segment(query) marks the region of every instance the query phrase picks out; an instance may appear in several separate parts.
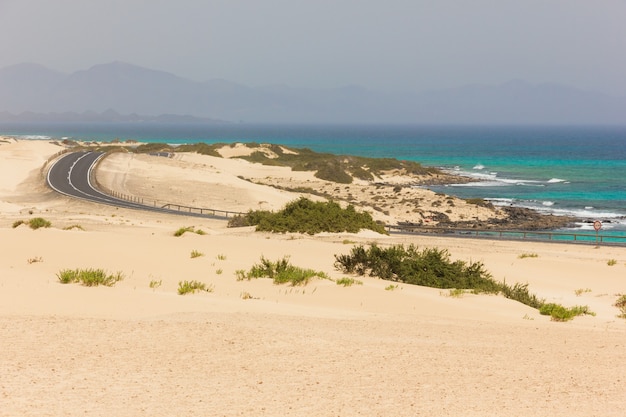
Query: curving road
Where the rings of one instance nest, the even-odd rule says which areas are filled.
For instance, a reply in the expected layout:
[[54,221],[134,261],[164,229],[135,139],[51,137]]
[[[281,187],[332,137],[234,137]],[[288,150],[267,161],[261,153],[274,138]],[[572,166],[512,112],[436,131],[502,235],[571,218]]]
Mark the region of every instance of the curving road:
[[150,206],[113,197],[97,190],[90,181],[91,173],[99,159],[105,156],[103,152],[84,151],[78,152],[68,153],[57,160],[51,167],[48,172],[46,180],[49,186],[54,190],[64,195],[89,201],[104,204],[112,205],[118,207],[145,210],[164,213],[207,218],[224,218],[223,216],[219,216],[208,214],[192,213],[157,207]]

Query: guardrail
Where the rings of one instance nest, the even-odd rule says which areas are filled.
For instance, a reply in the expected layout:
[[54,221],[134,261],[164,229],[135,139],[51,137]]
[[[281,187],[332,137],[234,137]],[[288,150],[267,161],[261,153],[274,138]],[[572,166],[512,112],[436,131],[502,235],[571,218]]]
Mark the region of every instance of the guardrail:
[[388,232],[429,235],[435,234],[440,235],[464,237],[494,238],[510,240],[523,240],[550,241],[564,243],[570,242],[583,243],[598,243],[622,245],[626,245],[626,236],[619,236],[590,233],[574,233],[558,231],[533,231],[511,230],[469,229],[453,229],[418,226],[396,225],[390,225],[385,227]]

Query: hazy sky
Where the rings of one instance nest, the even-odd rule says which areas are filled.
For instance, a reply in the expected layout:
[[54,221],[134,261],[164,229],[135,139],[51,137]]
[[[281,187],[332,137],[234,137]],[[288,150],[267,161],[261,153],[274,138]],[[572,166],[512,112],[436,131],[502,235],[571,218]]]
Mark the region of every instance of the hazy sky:
[[296,87],[333,87],[356,84],[379,90],[427,90],[477,83],[498,84],[513,79],[522,79],[535,83],[559,83],[617,95],[626,95],[626,0],[175,0],[0,0],[0,68],[22,62],[35,62],[67,73],[116,60],[170,72],[198,81],[221,78],[254,86],[285,84]]

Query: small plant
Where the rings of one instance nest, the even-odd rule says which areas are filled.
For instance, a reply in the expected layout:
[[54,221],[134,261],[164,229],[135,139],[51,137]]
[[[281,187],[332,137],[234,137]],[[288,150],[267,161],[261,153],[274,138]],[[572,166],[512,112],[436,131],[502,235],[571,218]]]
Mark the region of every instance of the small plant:
[[609,266],[613,266],[617,264],[617,261],[615,259],[611,259],[607,261],[607,265]]
[[187,227],[182,227],[175,231],[174,234],[175,237],[179,237],[183,235],[188,232],[197,233],[195,234],[201,235],[205,235],[206,233],[202,230],[201,229],[195,230],[195,226],[189,226]]
[[40,257],[35,257],[27,259],[28,264],[39,263],[39,262],[43,262],[43,259]]
[[448,296],[451,297],[456,298],[460,298],[467,292],[463,289],[450,289],[449,292]]
[[204,253],[200,252],[196,250],[192,250],[191,253],[190,257],[192,258],[196,258],[199,257],[204,256]]
[[155,289],[160,287],[162,284],[162,280],[151,280],[149,284],[149,286],[151,289]]
[[19,220],[15,221],[12,225],[12,228],[16,228],[25,223],[23,220]]
[[102,269],[94,269],[91,268],[87,269],[69,269],[61,270],[57,275],[60,282],[64,284],[73,283],[80,283],[85,286],[97,286],[102,285],[111,287],[116,283],[124,279],[123,273],[119,272],[115,274],[108,274]]
[[218,269],[214,272],[218,275],[221,275],[223,272],[224,271],[220,268],[221,269]]
[[258,297],[254,297],[248,292],[245,291],[241,293],[241,298],[245,300],[252,299],[258,299]]
[[545,315],[550,315],[552,320],[562,322],[571,320],[575,317],[581,315],[596,315],[589,310],[588,306],[576,306],[569,308],[567,308],[559,304],[551,303],[547,303],[542,305],[539,309],[540,314]]
[[194,293],[200,291],[213,292],[213,286],[211,285],[208,286],[204,283],[198,281],[192,280],[194,281],[179,281],[178,294],[183,295],[190,293]]
[[28,223],[30,228],[34,230],[41,228],[47,228],[51,226],[51,222],[47,220],[40,217],[38,217],[30,219]]
[[538,254],[536,253],[523,253],[518,256],[519,259],[532,258],[537,258],[538,256]]
[[351,286],[354,285],[363,285],[363,281],[357,280],[353,278],[344,277],[339,279],[335,281],[337,285],[341,285],[345,287]]
[[393,291],[397,289],[398,289],[399,286],[397,284],[393,285],[395,284],[391,284],[386,287],[385,288],[386,291]]
[[575,294],[576,296],[580,296],[584,293],[588,293],[592,291],[592,290],[588,288],[585,289],[581,288],[580,288],[575,290]]
[[220,254],[218,254],[217,257],[218,260],[222,261],[226,260],[226,255]]
[[290,264],[287,257],[283,257],[282,259],[275,262],[270,261],[262,256],[259,264],[254,265],[248,272],[240,271],[236,272],[238,280],[264,277],[273,279],[274,284],[291,283],[292,286],[302,285],[306,285],[312,277],[328,279],[328,275],[323,272],[297,267]]
[[626,320],[626,294],[621,294],[617,300],[616,301],[614,305],[616,307],[620,310],[620,315],[617,316],[620,318],[625,318]]
[[85,229],[80,225],[76,224],[62,228],[64,229],[62,230],[75,230],[73,229],[81,230],[81,231]]
[[235,271],[236,279],[237,281],[250,280],[252,277],[247,274],[245,270],[241,269],[239,269]]

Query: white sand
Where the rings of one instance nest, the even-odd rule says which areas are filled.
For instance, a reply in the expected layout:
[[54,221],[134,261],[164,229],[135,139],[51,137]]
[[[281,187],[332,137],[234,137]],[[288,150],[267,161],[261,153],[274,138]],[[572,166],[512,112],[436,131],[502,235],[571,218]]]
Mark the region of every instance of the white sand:
[[[40,167],[60,147],[42,141],[0,141],[0,411],[0,416],[146,415],[375,416],[546,416],[621,416],[626,402],[626,320],[615,317],[619,312],[613,305],[619,293],[626,293],[626,248],[445,238],[380,236],[371,233],[311,236],[258,234],[249,229],[228,229],[224,222],[119,209],[60,197],[42,185]],[[401,284],[395,291],[384,290],[391,283],[365,276],[362,285],[343,288],[328,280],[316,280],[303,287],[276,286],[269,280],[236,281],[236,270],[248,269],[263,256],[274,260],[288,255],[293,264],[326,272],[334,279],[344,276],[333,268],[335,254],[348,253],[352,245],[343,242],[407,243],[448,249],[454,259],[482,262],[498,281],[529,283],[532,293],[564,305],[588,305],[597,315],[580,317],[566,323],[553,322],[530,307],[496,296],[466,294],[460,298],[449,297],[447,291]],[[107,158],[98,177],[106,186],[160,200],[171,199],[244,211],[250,208],[277,208],[298,196],[237,178],[297,177],[298,182],[314,181],[309,174],[287,172],[234,160],[179,154],[173,159],[142,156]],[[60,284],[55,276],[61,269],[90,267],[122,272],[127,277],[112,288]],[[180,296],[176,291],[180,280],[197,280],[213,286],[214,292]],[[53,227],[34,231],[24,225],[12,229],[13,222],[39,216],[51,220]],[[173,237],[174,230],[189,225],[207,232]],[[523,253],[537,253],[537,258],[518,258]],[[150,281],[161,282],[159,288],[150,289]],[[192,260],[192,250],[205,254]],[[84,230],[63,228],[79,224]]]

